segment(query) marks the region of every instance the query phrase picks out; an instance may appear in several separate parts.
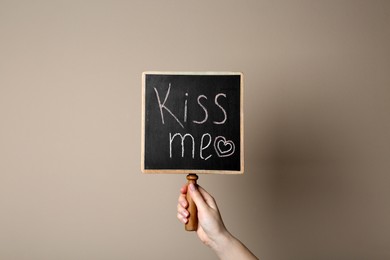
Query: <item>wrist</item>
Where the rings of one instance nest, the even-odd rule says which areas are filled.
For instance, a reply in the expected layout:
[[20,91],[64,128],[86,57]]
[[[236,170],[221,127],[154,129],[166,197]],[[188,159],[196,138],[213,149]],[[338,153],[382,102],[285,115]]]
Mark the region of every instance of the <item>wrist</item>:
[[248,248],[226,230],[226,232],[222,233],[212,248],[217,255],[219,259],[224,260],[232,260],[241,259],[254,260],[258,260],[258,259]]
[[235,238],[225,229],[214,239],[214,243],[210,245],[211,247],[221,259],[221,255],[225,254],[228,250],[230,246],[234,243]]

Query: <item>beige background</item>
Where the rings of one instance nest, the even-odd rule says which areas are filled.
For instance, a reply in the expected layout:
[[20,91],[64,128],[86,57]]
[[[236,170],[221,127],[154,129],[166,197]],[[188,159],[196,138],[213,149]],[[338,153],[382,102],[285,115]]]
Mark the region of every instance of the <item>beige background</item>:
[[262,259],[390,259],[390,1],[65,1],[2,1],[0,8],[0,259],[119,259],[215,259],[215,255],[198,241],[194,233],[186,233],[176,218],[176,202],[179,189],[186,179],[184,175],[141,175],[140,170],[141,72],[146,70],[215,71],[242,71],[245,75],[245,174],[241,176],[200,175],[200,183],[215,196],[228,228]]

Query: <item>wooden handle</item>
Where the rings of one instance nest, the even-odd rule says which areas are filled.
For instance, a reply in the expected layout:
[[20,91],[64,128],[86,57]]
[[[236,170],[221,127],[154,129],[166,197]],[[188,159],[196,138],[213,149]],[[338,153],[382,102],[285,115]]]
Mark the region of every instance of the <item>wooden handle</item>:
[[[187,191],[186,198],[189,204],[188,210],[189,212],[189,217],[188,221],[185,225],[185,230],[190,231],[196,231],[198,226],[197,210],[196,205],[192,199],[190,195],[189,191]],[[187,185],[190,185],[188,184],[193,183],[195,186],[197,183],[198,176],[195,174],[188,174],[186,178],[187,178],[188,182]]]

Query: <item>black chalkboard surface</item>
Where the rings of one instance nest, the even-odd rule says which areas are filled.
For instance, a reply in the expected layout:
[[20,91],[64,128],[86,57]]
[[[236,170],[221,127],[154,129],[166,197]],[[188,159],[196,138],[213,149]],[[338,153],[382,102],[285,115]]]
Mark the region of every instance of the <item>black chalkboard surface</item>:
[[243,74],[232,72],[227,73],[217,72],[194,73],[176,72],[143,72],[142,77],[142,148],[141,169],[143,173],[217,173],[240,174],[244,172],[243,141]]

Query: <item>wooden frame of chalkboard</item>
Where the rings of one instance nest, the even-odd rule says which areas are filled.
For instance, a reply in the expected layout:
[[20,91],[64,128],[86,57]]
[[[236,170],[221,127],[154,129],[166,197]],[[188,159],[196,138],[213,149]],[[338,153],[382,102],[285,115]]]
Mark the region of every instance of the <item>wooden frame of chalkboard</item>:
[[239,72],[174,72],[148,71],[142,73],[142,114],[141,155],[141,173],[222,174],[244,174],[244,106],[243,73]]

